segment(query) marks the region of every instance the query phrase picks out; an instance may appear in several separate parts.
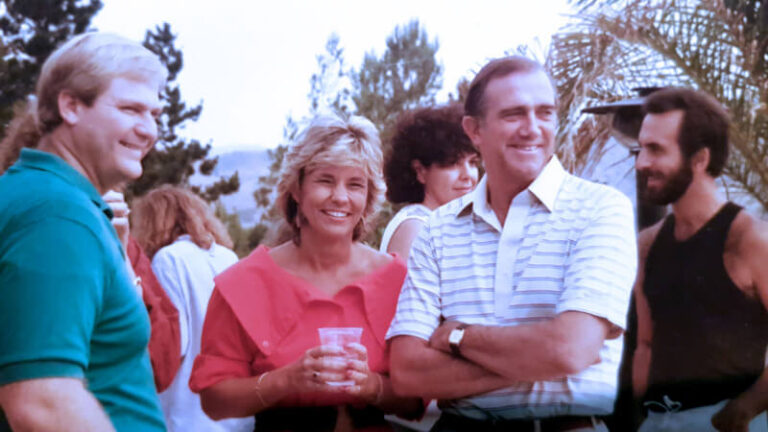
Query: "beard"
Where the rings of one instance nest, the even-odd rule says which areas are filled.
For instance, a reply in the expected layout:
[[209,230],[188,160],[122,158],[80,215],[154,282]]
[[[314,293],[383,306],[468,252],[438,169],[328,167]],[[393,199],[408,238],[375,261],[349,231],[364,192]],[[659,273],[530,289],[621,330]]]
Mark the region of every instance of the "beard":
[[639,185],[638,183],[640,199],[645,202],[656,205],[667,205],[675,202],[680,199],[687,190],[693,179],[693,174],[692,169],[688,161],[683,161],[678,169],[674,172],[667,176],[666,182],[657,190],[653,190],[648,187],[648,180],[651,175],[658,178],[664,175],[650,170],[638,171]]

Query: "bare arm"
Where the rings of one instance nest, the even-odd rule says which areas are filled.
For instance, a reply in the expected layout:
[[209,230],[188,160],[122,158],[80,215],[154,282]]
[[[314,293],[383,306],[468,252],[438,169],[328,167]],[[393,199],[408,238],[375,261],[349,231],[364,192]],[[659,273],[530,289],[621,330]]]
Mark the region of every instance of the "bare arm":
[[33,431],[61,431],[65,432],[114,431],[113,425],[98,402],[78,378],[43,378],[22,381],[0,386],[0,406],[4,412],[12,430],[20,432]]
[[[636,272],[637,250],[632,206],[626,197],[612,192],[597,200],[592,216],[569,251],[564,270],[563,289],[555,306],[556,314],[552,318],[534,323],[511,326],[470,326],[465,331],[461,346],[463,356],[480,366],[513,381],[529,382],[556,379],[575,374],[600,361],[599,355],[606,340],[620,336]],[[458,323],[445,322],[432,334],[430,346],[449,353],[448,335]]]
[[200,391],[202,409],[211,419],[218,420],[226,418],[250,416],[272,406],[287,395],[286,387],[278,371],[273,371],[258,383],[259,376],[254,377],[226,379]]
[[650,366],[652,351],[651,352],[652,330],[650,311],[644,294],[642,291],[642,281],[638,278],[638,284],[635,288],[635,296],[638,325],[637,340],[637,346],[633,357],[632,372],[632,377],[633,395],[637,398],[641,398],[647,391]]
[[407,260],[410,252],[411,246],[419,231],[425,223],[417,219],[407,219],[399,225],[393,234],[387,247],[387,253],[395,253],[403,259]]
[[484,393],[512,385],[511,381],[489,371],[467,360],[458,358],[429,346],[428,342],[413,336],[398,336],[390,341],[390,350],[391,376],[396,393],[404,395],[419,396],[429,399],[448,399],[459,398]]
[[[607,321],[582,312],[567,311],[559,314],[555,318],[540,323],[510,327],[494,326],[469,326],[465,331],[461,346],[461,352],[464,357],[484,368],[499,375],[506,377],[508,381],[524,381],[528,382],[561,378],[581,371],[591,365],[599,362],[599,353],[611,327]],[[447,353],[449,352],[448,333],[459,324],[455,322],[446,322],[438,328],[430,341],[430,346]]]
[[[743,222],[738,250],[739,260],[745,264],[751,279],[751,283],[765,308],[768,309],[768,265],[768,224],[743,213],[734,224],[732,231],[736,228],[737,222]],[[720,431],[726,432],[737,431],[748,432],[749,422],[760,413],[768,409],[768,369],[766,369],[754,384],[743,393],[733,399],[719,412],[712,419],[712,424]]]
[[[384,411],[407,416],[420,413],[422,408],[421,400],[417,398],[405,398],[395,394],[388,377],[368,370],[365,348],[357,343],[354,349],[360,354],[357,360],[344,360],[337,357],[341,353],[337,347],[323,346],[312,348],[298,361],[256,377],[232,378],[220,382],[201,391],[201,403],[203,409],[209,417],[216,420],[224,418],[249,416],[274,406],[278,402],[291,395],[308,392],[345,393],[359,397],[362,402],[378,406]],[[349,378],[356,383],[351,386],[334,387],[326,385],[325,381],[338,381]]]
[[634,354],[632,368],[632,379],[633,393],[636,398],[641,398],[647,391],[651,358],[652,324],[649,306],[643,290],[645,262],[649,249],[659,230],[661,223],[659,223],[641,232],[638,238],[639,258],[638,274],[634,288],[637,317],[637,346]]

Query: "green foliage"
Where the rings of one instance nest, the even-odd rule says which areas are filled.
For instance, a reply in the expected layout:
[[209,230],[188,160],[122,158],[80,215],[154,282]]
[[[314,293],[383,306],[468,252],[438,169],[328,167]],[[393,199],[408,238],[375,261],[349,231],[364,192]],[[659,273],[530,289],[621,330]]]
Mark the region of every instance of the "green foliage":
[[[326,111],[332,111],[343,115],[352,114],[366,117],[376,125],[386,146],[397,116],[405,110],[433,103],[442,83],[442,67],[434,57],[439,47],[436,40],[431,41],[419,22],[415,20],[403,26],[397,26],[386,42],[387,49],[380,58],[373,51],[366,54],[359,70],[346,69],[343,50],[337,35],[333,34],[328,39],[324,52],[317,56],[318,71],[311,76],[308,98],[310,103],[310,117]],[[289,116],[283,132],[283,142],[270,152],[271,164],[269,173],[259,179],[260,187],[254,194],[257,205],[263,209],[262,225],[273,226],[282,218],[274,204],[278,177],[284,154],[300,129],[299,122]],[[377,226],[366,241],[374,247],[378,246],[384,227],[394,213],[390,203],[384,202]],[[457,87],[457,97],[461,97],[461,87]]]
[[558,140],[564,161],[572,167],[586,162],[585,155],[594,154],[593,147],[599,148],[607,139],[609,127],[606,121],[581,114],[581,109],[588,106],[633,96],[632,87],[663,86],[687,86],[701,89],[713,95],[729,109],[734,125],[731,138],[732,154],[725,171],[729,192],[745,194],[768,210],[768,126],[768,75],[766,49],[766,12],[765,2],[742,0],[727,1],[713,0],[692,1],[688,0],[616,0],[599,3],[586,0],[576,3],[582,6],[575,22],[563,32],[554,37],[549,62],[561,96]]
[[[339,45],[339,37],[335,34],[331,34],[326,42],[325,51],[316,57],[318,69],[311,77],[308,97],[310,104],[310,117],[322,112],[331,111],[344,115],[348,113],[350,100],[350,92],[348,82],[348,72],[345,68],[343,50]],[[253,195],[258,207],[263,209],[260,225],[265,226],[276,227],[281,217],[279,210],[275,204],[279,175],[285,153],[292,142],[296,139],[300,126],[298,122],[292,117],[288,117],[283,128],[283,142],[268,152],[271,163],[267,174],[259,178],[259,187]]]
[[233,242],[233,246],[232,250],[241,258],[248,254],[250,250],[248,247],[248,236],[249,232],[242,225],[238,213],[228,213],[227,211],[221,202],[215,202],[214,215],[226,226],[229,236]]
[[102,6],[101,0],[3,0],[0,4],[0,68],[0,137],[4,136],[4,131],[14,114],[14,107],[32,93],[43,62],[56,47],[72,36],[84,32],[89,26],[92,18]]
[[383,143],[388,141],[397,116],[405,110],[433,103],[435,95],[442,85],[442,67],[435,58],[439,45],[437,40],[430,41],[425,29],[420,26],[417,19],[405,25],[396,27],[386,41],[386,50],[380,58],[373,51],[366,54],[359,70],[352,73],[354,87],[352,99],[356,107],[356,114],[369,118],[379,129]]
[[[144,46],[157,54],[169,72],[168,81],[160,96],[163,103],[163,111],[158,121],[158,142],[142,162],[144,170],[142,177],[129,185],[126,194],[127,198],[139,196],[156,187],[165,184],[182,185],[189,186],[189,180],[196,170],[204,175],[210,175],[217,164],[217,158],[208,156],[211,148],[210,143],[202,145],[199,140],[183,138],[177,134],[177,130],[187,122],[196,122],[202,111],[202,103],[190,107],[183,101],[180,89],[176,82],[177,77],[183,66],[183,54],[175,45],[176,36],[167,22],[145,34]],[[240,186],[238,173],[226,178],[221,178],[205,188],[190,187],[208,202],[216,201],[220,196],[236,192]]]

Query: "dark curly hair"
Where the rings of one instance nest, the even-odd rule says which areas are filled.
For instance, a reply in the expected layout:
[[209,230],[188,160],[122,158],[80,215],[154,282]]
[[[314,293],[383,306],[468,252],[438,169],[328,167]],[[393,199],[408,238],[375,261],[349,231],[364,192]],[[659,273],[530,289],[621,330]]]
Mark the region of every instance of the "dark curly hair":
[[425,197],[424,185],[418,181],[416,172],[412,166],[412,161],[417,160],[426,168],[434,164],[441,166],[448,166],[457,162],[466,154],[480,155],[462,128],[463,107],[458,104],[451,104],[446,106],[422,108],[405,112],[398,118],[395,132],[388,148],[384,166],[384,176],[387,187],[386,198],[393,203],[422,203]]

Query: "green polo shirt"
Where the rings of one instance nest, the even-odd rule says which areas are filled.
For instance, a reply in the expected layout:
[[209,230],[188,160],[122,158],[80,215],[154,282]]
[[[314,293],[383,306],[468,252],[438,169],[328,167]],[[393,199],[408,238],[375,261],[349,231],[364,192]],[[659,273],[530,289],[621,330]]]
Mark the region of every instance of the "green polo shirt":
[[[118,431],[164,431],[165,427],[155,390],[147,348],[150,332],[147,312],[129,277],[116,233],[110,222],[112,212],[89,181],[59,157],[45,152],[23,149],[19,160],[0,179],[0,386],[21,380],[50,377],[71,377],[83,379],[88,389],[102,405]],[[0,411],[0,431],[9,428]]]

